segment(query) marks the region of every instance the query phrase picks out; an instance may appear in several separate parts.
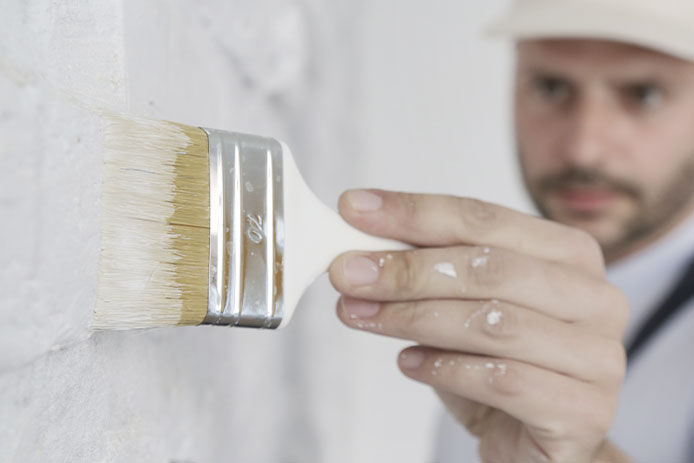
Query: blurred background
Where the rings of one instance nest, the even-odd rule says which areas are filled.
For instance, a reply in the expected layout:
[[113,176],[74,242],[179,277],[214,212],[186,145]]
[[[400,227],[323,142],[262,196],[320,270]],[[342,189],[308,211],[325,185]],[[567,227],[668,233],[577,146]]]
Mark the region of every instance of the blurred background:
[[307,292],[288,327],[277,333],[203,327],[89,334],[87,328],[95,294],[98,243],[100,132],[92,111],[104,109],[198,125],[274,136],[289,143],[310,187],[331,207],[343,189],[359,186],[471,196],[529,211],[516,171],[510,117],[510,44],[484,35],[484,26],[504,8],[506,1],[322,0],[84,0],[5,0],[0,18],[0,291],[0,462],[335,462],[432,461],[437,424],[443,412],[432,391],[401,376],[394,362],[403,342],[352,331],[341,325],[333,314],[337,295],[324,277]]

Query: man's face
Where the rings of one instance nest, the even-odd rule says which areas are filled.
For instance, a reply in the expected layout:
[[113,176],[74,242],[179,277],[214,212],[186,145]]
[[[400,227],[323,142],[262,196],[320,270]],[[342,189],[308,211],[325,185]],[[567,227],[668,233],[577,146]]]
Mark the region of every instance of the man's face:
[[648,242],[677,222],[694,207],[694,63],[677,59],[654,51],[614,42],[587,40],[531,40],[518,43],[515,88],[515,120],[521,167],[529,193],[541,212],[548,218],[583,229],[593,235],[602,245],[608,259],[614,259]]

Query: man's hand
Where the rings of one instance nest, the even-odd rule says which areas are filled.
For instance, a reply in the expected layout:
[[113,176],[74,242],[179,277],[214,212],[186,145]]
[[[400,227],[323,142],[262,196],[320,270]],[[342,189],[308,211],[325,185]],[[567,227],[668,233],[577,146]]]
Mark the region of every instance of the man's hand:
[[411,251],[372,253],[351,252],[338,257],[330,267],[330,280],[343,295],[338,302],[338,316],[350,327],[414,341],[419,345],[403,350],[398,361],[405,375],[434,387],[447,407],[468,430],[480,438],[480,455],[485,462],[569,462],[620,461],[617,456],[606,459],[606,435],[613,419],[625,368],[625,354],[621,341],[627,318],[626,296],[605,281],[603,257],[597,243],[582,231],[475,200],[443,196],[355,190],[340,197],[339,212],[351,224],[368,233],[404,241],[420,247]]

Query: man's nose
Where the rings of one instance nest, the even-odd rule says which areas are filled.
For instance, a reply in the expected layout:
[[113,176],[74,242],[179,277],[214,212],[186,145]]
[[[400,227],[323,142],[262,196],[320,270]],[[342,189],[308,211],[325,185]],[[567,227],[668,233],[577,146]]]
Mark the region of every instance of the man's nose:
[[568,161],[578,166],[593,167],[601,164],[610,150],[611,134],[614,129],[613,125],[615,121],[613,111],[609,104],[596,98],[585,97],[576,102],[570,117],[570,122],[567,134],[567,143],[564,154]]

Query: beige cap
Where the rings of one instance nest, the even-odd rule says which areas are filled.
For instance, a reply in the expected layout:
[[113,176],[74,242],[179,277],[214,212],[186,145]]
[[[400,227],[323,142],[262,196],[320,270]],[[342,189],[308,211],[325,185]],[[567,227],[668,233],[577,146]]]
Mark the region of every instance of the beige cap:
[[514,0],[505,15],[489,29],[491,33],[507,35],[517,39],[548,38],[586,38],[610,40],[643,46],[688,60],[694,60],[694,0]]

